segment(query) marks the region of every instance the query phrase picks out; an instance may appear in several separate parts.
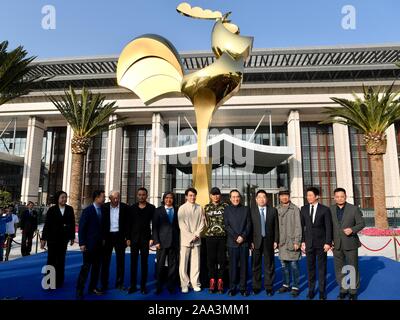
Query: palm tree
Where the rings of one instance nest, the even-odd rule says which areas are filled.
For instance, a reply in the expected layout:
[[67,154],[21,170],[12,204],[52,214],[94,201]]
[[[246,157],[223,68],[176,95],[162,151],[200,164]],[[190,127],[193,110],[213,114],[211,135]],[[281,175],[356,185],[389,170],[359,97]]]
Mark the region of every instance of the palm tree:
[[386,130],[394,123],[400,119],[400,101],[398,97],[399,93],[393,91],[393,83],[390,87],[374,90],[371,86],[367,89],[363,87],[364,94],[363,98],[358,97],[354,92],[353,95],[354,99],[350,100],[339,98],[330,98],[341,107],[329,107],[323,112],[328,115],[328,119],[320,123],[337,123],[347,125],[354,128],[363,135],[368,155],[371,161],[372,181],[373,194],[375,214],[375,227],[382,229],[388,229],[388,222],[386,210],[385,197],[384,169],[383,156],[386,152],[387,141]]
[[105,97],[99,94],[93,94],[87,88],[83,87],[81,93],[77,94],[71,86],[68,90],[65,91],[65,95],[58,98],[51,96],[49,98],[66,120],[71,127],[73,132],[73,136],[71,140],[72,166],[71,171],[70,203],[74,210],[77,222],[79,221],[81,206],[82,188],[84,164],[85,157],[93,137],[104,131],[112,130],[123,125],[122,118],[110,120],[110,116],[113,115],[117,108],[115,101],[104,104]]
[[[31,72],[35,67],[31,63],[36,57],[27,57],[27,52],[20,46],[9,52],[7,51],[8,45],[7,41],[0,42],[0,105],[1,105],[13,99],[23,95],[28,94],[31,90],[33,83],[40,78],[40,74]],[[43,79],[42,83],[47,79]]]

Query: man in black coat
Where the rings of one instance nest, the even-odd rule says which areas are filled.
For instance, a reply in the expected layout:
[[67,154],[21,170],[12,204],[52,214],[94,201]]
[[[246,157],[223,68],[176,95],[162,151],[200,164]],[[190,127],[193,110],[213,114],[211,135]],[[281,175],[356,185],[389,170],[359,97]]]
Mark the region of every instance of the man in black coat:
[[253,293],[258,294],[261,290],[262,262],[262,258],[264,255],[264,285],[267,295],[272,296],[273,294],[273,283],[275,275],[274,250],[277,248],[279,240],[279,233],[278,214],[276,209],[267,204],[267,194],[264,189],[256,192],[256,206],[253,207],[251,211],[252,224],[253,226],[252,231],[252,242],[251,247],[253,251],[252,257],[253,267]]
[[34,233],[37,229],[38,225],[38,215],[37,211],[33,209],[34,205],[33,201],[29,201],[27,205],[27,209],[23,212],[20,223],[20,227],[22,231],[21,252],[22,256],[30,255]]
[[308,187],[306,196],[309,203],[301,208],[301,220],[303,233],[302,242],[302,249],[306,251],[308,278],[308,283],[309,291],[307,297],[309,299],[313,299],[315,295],[316,269],[316,261],[317,259],[319,290],[319,296],[320,300],[326,300],[326,282],[327,260],[327,252],[331,249],[332,241],[332,220],[330,210],[329,208],[319,203],[319,190],[314,187]]
[[104,190],[98,190],[93,193],[93,203],[84,209],[81,216],[79,224],[79,245],[83,255],[83,264],[81,268],[77,283],[77,299],[83,299],[83,292],[88,275],[91,274],[89,286],[89,294],[103,295],[101,290],[97,288],[99,274],[102,260],[103,242],[103,225],[103,212],[102,207],[105,200],[105,194]]
[[157,279],[156,290],[156,294],[160,294],[162,291],[162,270],[167,259],[168,264],[167,281],[167,288],[170,293],[174,293],[178,281],[179,253],[180,244],[179,239],[180,231],[179,227],[176,207],[174,205],[174,194],[171,192],[166,192],[163,196],[162,205],[156,209],[154,215],[152,223],[152,235],[153,243],[156,247],[157,251],[157,264],[156,275]]
[[111,191],[109,197],[110,202],[106,203],[103,207],[103,238],[104,242],[103,253],[103,257],[101,271],[102,292],[108,290],[110,263],[113,249],[115,249],[116,257],[116,288],[120,290],[124,290],[125,253],[126,247],[126,223],[130,208],[124,203],[120,202],[120,193],[117,191]]
[[247,275],[249,251],[249,242],[251,234],[251,216],[249,208],[246,206],[241,205],[241,193],[235,189],[230,192],[230,197],[231,205],[226,207],[223,215],[224,219],[225,229],[227,233],[227,243],[229,258],[229,266],[230,288],[228,292],[230,296],[236,295],[237,287],[237,271],[240,263],[240,276],[239,289],[242,296],[248,296],[249,294],[247,290]]
[[[338,299],[343,300],[349,293],[349,300],[357,300],[357,289],[359,288],[360,282],[358,262],[358,248],[362,246],[357,234],[366,226],[360,209],[346,201],[347,198],[345,189],[341,188],[337,188],[334,192],[335,201],[336,205],[330,206],[333,224],[333,242],[334,246],[333,251],[336,278],[340,289]],[[353,267],[355,272],[355,281],[351,283],[349,288],[343,286],[342,282],[344,277],[343,269],[344,265]]]
[[56,273],[56,287],[61,288],[64,282],[65,266],[65,259],[68,243],[69,242],[71,246],[74,244],[75,236],[75,220],[74,211],[72,207],[66,204],[67,200],[67,194],[61,190],[55,194],[55,200],[56,204],[50,207],[47,212],[45,222],[42,233],[41,242],[41,248],[44,249],[47,242],[48,250],[48,254],[47,265],[51,265],[54,266]]
[[139,252],[140,253],[141,267],[141,274],[140,289],[142,294],[147,294],[147,289],[146,287],[148,271],[148,267],[149,247],[152,243],[151,236],[151,222],[153,218],[155,209],[154,205],[147,202],[148,193],[146,188],[142,187],[138,189],[137,196],[138,202],[131,207],[127,225],[127,245],[131,247],[131,285],[128,291],[129,294],[134,293],[137,289],[137,277]]

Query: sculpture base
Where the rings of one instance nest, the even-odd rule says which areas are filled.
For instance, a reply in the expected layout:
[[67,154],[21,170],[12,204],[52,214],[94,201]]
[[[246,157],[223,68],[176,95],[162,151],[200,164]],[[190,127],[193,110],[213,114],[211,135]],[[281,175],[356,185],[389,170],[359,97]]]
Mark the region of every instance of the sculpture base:
[[211,188],[212,158],[194,158],[192,161],[193,185],[197,192],[196,203],[200,204],[203,207],[209,203],[209,192]]

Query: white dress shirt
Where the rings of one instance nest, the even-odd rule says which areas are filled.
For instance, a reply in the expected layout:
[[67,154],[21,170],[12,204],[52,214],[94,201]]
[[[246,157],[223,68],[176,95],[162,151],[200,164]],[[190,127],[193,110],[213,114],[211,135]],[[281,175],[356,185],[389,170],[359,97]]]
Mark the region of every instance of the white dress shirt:
[[65,208],[66,207],[59,207],[60,213],[61,211],[62,216],[64,216]]
[[[314,206],[314,210],[312,218],[312,223],[316,222],[315,221],[316,211],[317,213],[318,202],[314,205],[312,206]],[[309,214],[311,215],[312,204],[310,204],[310,209]]]
[[119,206],[115,207],[114,208],[111,204],[110,206],[110,232],[118,232],[119,230]]

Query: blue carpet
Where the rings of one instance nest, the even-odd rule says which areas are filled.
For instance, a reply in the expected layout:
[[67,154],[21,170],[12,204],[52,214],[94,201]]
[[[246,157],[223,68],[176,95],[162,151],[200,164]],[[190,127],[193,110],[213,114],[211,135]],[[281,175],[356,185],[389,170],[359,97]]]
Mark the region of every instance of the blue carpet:
[[[56,290],[43,290],[41,286],[42,275],[41,270],[46,262],[47,254],[43,253],[22,258],[0,264],[0,299],[7,297],[17,297],[28,300],[64,300],[75,299],[75,286],[82,260],[81,252],[74,252],[67,253],[66,264],[66,276],[64,288]],[[361,287],[359,291],[359,299],[368,300],[400,300],[400,263],[384,257],[360,257]],[[150,293],[144,296],[139,293],[128,295],[124,292],[113,289],[109,291],[105,295],[100,297],[85,295],[85,300],[208,300],[230,300],[234,299],[241,300],[249,299],[254,300],[294,300],[289,294],[276,294],[272,297],[267,297],[264,292],[244,298],[238,295],[233,298],[227,295],[209,294],[205,288],[199,294],[191,291],[187,294],[178,293],[170,296],[166,290],[159,297],[154,294],[155,283],[154,278],[154,255],[149,255],[149,277],[148,288]],[[327,291],[328,299],[335,299],[338,294],[338,287],[335,280],[332,257],[328,257]],[[301,286],[301,294],[297,299],[306,299],[307,289],[306,265],[304,256],[300,262],[301,276],[300,280]],[[279,261],[276,257],[276,278],[274,290],[278,290],[282,283],[281,266]],[[115,284],[115,255],[113,255],[110,276],[110,285]],[[127,254],[126,265],[126,270],[129,270],[129,254]],[[125,279],[125,285],[129,284],[129,271]],[[249,290],[251,285],[249,280]]]

